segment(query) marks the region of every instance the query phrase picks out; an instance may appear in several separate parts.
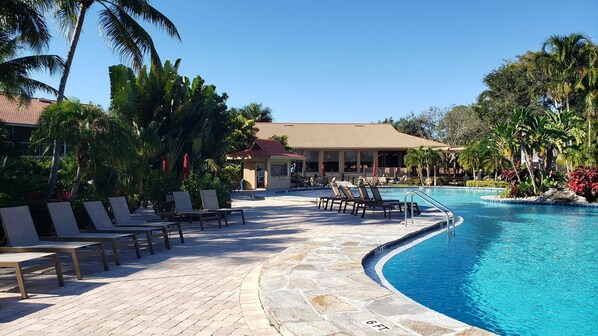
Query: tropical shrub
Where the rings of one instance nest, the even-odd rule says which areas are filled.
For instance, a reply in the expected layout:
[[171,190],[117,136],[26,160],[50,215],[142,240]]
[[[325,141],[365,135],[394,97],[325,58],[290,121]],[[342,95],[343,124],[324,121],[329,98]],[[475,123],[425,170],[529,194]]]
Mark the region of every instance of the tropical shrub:
[[231,207],[230,184],[223,181],[210,173],[199,174],[192,172],[187,180],[183,183],[182,190],[188,191],[190,195],[193,207],[197,209],[201,208],[201,203],[200,190],[216,190],[220,207]]
[[594,202],[598,197],[598,167],[588,168],[579,167],[573,171],[569,173],[569,179],[567,185],[578,195],[582,196],[586,198],[588,202]]

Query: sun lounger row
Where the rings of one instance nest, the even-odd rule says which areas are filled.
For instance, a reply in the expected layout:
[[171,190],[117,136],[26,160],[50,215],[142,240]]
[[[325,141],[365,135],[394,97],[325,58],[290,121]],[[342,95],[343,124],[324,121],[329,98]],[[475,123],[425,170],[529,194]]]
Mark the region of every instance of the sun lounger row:
[[[77,279],[82,279],[79,257],[86,255],[99,256],[105,271],[109,269],[103,243],[110,244],[116,265],[121,265],[120,244],[133,245],[137,258],[141,257],[138,235],[145,237],[148,250],[154,255],[154,238],[162,238],[167,249],[171,248],[168,234],[170,230],[178,231],[181,243],[185,243],[181,225],[181,217],[189,217],[190,222],[194,217],[199,218],[202,231],[203,227],[202,218],[206,215],[216,216],[221,227],[220,219],[224,218],[226,227],[228,224],[227,214],[240,213],[245,224],[243,209],[221,209],[218,205],[218,199],[215,190],[205,190],[201,193],[204,210],[193,210],[188,192],[173,192],[177,209],[175,214],[180,221],[140,221],[133,218],[124,197],[111,197],[109,200],[115,219],[111,219],[102,203],[98,201],[84,202],[84,207],[91,220],[94,232],[80,232],[70,202],[47,203],[47,205],[56,235],[42,240],[38,236],[28,206],[0,208],[0,217],[9,246],[0,246],[0,268],[14,268],[22,299],[28,297],[22,274],[48,268],[54,268],[60,287],[64,284],[61,268],[56,253],[70,253]],[[29,267],[24,264],[46,259],[48,262]]]
[[[404,205],[410,210],[411,203],[406,204],[398,200],[384,200],[381,195],[376,185],[370,185],[373,197],[369,196],[365,184],[359,184],[358,188],[359,196],[355,196],[346,185],[339,185],[334,182],[331,185],[332,195],[327,197],[320,197],[317,202],[317,207],[332,211],[336,202],[339,206],[337,212],[341,212],[345,213],[348,205],[352,206],[351,214],[358,215],[361,209],[361,218],[365,216],[366,209],[376,210],[378,208],[382,209],[385,218],[390,218],[392,209],[397,209],[402,213]],[[420,213],[417,203],[413,203],[417,213]]]

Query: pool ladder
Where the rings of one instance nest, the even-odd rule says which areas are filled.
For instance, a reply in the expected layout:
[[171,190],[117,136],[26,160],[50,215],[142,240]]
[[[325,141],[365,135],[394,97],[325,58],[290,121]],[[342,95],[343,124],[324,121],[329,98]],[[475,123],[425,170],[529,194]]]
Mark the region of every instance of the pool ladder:
[[[447,233],[450,237],[455,235],[455,217],[453,211],[429,195],[419,190],[415,191],[410,191],[405,194],[404,200],[404,204],[407,205],[407,197],[410,196],[411,223],[412,225],[414,221],[414,216],[413,211],[414,207],[413,196],[418,196],[437,209],[445,214],[446,216]],[[405,215],[405,225],[408,225],[408,220],[407,218],[408,212],[406,208]],[[441,222],[440,226],[442,229],[443,222]]]

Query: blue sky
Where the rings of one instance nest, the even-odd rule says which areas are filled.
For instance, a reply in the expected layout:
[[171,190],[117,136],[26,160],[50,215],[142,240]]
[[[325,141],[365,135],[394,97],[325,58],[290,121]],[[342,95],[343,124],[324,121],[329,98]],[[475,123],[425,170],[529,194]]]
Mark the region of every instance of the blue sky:
[[[228,93],[228,107],[241,107],[251,102],[260,102],[273,110],[274,122],[374,122],[391,116],[397,119],[412,112],[418,113],[432,106],[442,107],[474,103],[478,94],[484,90],[483,77],[507,60],[512,60],[529,50],[537,51],[548,36],[581,32],[589,34],[596,42],[598,38],[598,0],[500,0],[433,0],[429,1],[381,0],[376,1],[330,0],[283,1],[279,0],[231,0],[211,1],[153,0],[152,5],[169,17],[178,27],[183,42],[171,41],[165,34],[150,28],[162,60],[182,58],[180,74],[193,78],[198,75],[217,87],[218,93]],[[106,47],[97,31],[97,18],[93,12],[88,15],[66,90],[67,96],[109,107],[109,90],[108,67],[122,61]],[[66,57],[67,41],[56,33],[48,52]],[[58,77],[38,76],[54,86],[58,87]]]

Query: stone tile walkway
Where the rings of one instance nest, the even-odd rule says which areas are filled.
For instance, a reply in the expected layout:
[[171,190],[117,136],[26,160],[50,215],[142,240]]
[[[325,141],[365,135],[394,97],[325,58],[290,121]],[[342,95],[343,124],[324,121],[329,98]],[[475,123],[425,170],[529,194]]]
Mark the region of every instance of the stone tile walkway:
[[166,250],[161,242],[157,242],[155,256],[143,249],[141,259],[136,259],[132,248],[127,248],[122,257],[123,265],[115,266],[111,258],[111,269],[103,272],[98,262],[89,258],[84,260],[82,267],[84,280],[76,280],[69,259],[62,259],[66,285],[60,288],[51,272],[26,275],[26,283],[31,298],[21,301],[13,273],[0,271],[0,335],[154,335],[274,335],[278,334],[266,318],[258,295],[259,277],[261,265],[289,247],[295,246],[317,237],[327,237],[339,234],[364,234],[380,227],[399,227],[399,215],[391,220],[385,219],[379,213],[373,220],[369,213],[365,219],[316,209],[312,204],[281,200],[235,200],[234,206],[246,209],[247,225],[241,225],[239,217],[233,217],[228,228],[218,229],[217,224],[209,221],[204,232],[194,225],[184,228],[186,242],[182,245],[176,236],[171,236],[172,250]]

